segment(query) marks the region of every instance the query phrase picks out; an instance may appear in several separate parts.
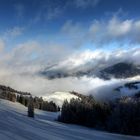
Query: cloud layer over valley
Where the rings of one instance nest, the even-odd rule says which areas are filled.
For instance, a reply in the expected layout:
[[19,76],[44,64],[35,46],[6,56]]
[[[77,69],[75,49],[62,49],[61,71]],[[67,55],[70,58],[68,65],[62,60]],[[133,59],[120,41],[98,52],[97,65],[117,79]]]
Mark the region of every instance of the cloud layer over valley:
[[[51,61],[55,63],[50,63],[44,59],[46,54],[42,54],[44,48],[41,47],[39,43],[35,42],[27,42],[29,43],[19,45],[10,52],[5,52],[5,48],[1,51],[0,70],[0,83],[9,86],[18,90],[31,92],[34,95],[41,96],[45,96],[50,94],[56,91],[75,91],[79,92],[83,94],[91,94],[97,97],[97,98],[110,96],[114,87],[115,88],[123,83],[133,80],[140,80],[140,77],[138,76],[134,78],[122,79],[118,79],[104,80],[97,77],[94,77],[94,73],[96,73],[100,70],[107,67],[120,62],[130,62],[136,64],[134,65],[139,65],[140,53],[139,47],[133,48],[128,50],[124,49],[113,51],[104,51],[100,49],[93,51],[86,50],[83,52],[73,53],[66,58],[65,57],[56,63],[58,61]],[[79,77],[77,76],[71,76],[59,78],[49,79],[45,75],[41,75],[40,72],[45,70],[46,71],[57,73],[58,71],[61,73],[67,72],[68,73],[74,73],[79,71],[83,71],[88,73],[88,70],[93,70],[93,75],[89,76],[84,75]]]

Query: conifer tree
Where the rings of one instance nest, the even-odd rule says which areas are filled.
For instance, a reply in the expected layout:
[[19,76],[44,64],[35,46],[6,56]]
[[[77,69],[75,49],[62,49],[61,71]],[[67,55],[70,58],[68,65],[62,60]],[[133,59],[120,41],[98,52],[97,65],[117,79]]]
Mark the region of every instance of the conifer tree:
[[28,117],[34,117],[34,102],[32,97],[30,97],[28,107]]

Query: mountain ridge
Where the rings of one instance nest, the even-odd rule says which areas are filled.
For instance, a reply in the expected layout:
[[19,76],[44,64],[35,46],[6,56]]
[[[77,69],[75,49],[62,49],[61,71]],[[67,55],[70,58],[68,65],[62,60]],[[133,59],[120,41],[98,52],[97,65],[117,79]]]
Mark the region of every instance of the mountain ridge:
[[59,69],[50,69],[44,70],[39,72],[39,74],[51,80],[58,78],[76,77],[78,77],[78,78],[83,76],[92,77],[97,77],[106,80],[108,80],[112,78],[117,78],[117,79],[133,77],[134,76],[140,75],[140,65],[136,65],[132,63],[128,62],[120,62],[115,64],[114,64],[110,66],[102,68],[103,69],[99,68],[98,70],[95,70],[95,68],[91,68],[86,70],[72,70],[67,72],[67,71]]

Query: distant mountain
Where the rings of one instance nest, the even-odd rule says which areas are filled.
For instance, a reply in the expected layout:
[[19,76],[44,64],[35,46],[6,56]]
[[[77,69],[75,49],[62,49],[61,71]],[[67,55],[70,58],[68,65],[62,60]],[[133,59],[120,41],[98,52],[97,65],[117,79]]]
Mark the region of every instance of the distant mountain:
[[125,83],[125,84],[118,87],[113,90],[116,91],[119,96],[119,97],[128,96],[136,96],[136,97],[140,96],[140,81],[133,81],[135,82],[131,82]]
[[84,76],[91,77],[98,77],[102,79],[108,80],[112,78],[112,77],[117,78],[127,78],[135,76],[140,75],[140,66],[125,62],[121,62],[107,67],[100,68],[96,68],[92,67],[88,69],[84,70],[77,68],[79,69],[69,70],[69,71],[61,69],[46,69],[38,73],[41,74],[43,76],[44,76],[49,79],[61,78],[72,77],[80,77]]
[[63,78],[68,77],[71,75],[67,73],[62,71],[56,70],[57,71],[53,70],[44,70],[38,73],[43,76],[44,76],[49,79]]
[[109,79],[113,77],[116,78],[126,78],[133,77],[139,75],[140,75],[140,66],[137,66],[131,63],[127,63],[121,62],[122,63],[118,63],[112,66],[106,68],[100,71],[100,77],[104,79]]

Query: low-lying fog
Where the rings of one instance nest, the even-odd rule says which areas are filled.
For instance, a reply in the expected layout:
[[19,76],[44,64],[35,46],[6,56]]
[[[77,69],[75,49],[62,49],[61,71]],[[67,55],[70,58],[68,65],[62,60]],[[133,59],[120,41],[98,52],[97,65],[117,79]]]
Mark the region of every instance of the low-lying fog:
[[107,81],[97,78],[89,78],[85,76],[80,78],[76,78],[70,77],[57,79],[49,80],[44,77],[42,77],[35,75],[0,75],[0,83],[5,85],[9,85],[13,88],[22,91],[26,91],[30,92],[34,95],[39,96],[45,96],[52,93],[52,92],[59,91],[76,91],[83,94],[87,95],[91,94],[92,95],[96,97],[94,98],[101,98],[110,96],[115,93],[113,90],[115,88],[129,81],[131,81],[140,80],[140,76],[135,77],[127,79],[115,79],[107,80]]
[[[135,77],[127,79],[117,79],[105,80],[93,77],[89,77],[83,76],[81,78],[73,77],[59,78],[49,80],[46,78],[36,73],[41,70],[47,66],[47,63],[44,63],[44,61],[36,59],[31,58],[30,62],[26,57],[30,55],[29,51],[23,51],[27,55],[22,56],[18,54],[19,50],[17,48],[12,54],[8,54],[4,55],[6,57],[0,57],[2,58],[0,62],[1,65],[0,70],[0,84],[6,85],[11,87],[17,90],[30,92],[34,95],[39,96],[45,96],[52,93],[56,91],[75,91],[84,94],[88,95],[91,94],[95,96],[96,98],[100,98],[107,97],[113,94],[115,95],[115,94],[112,90],[126,82],[131,81],[140,80],[140,76]],[[107,66],[117,62],[122,62],[127,60],[131,61],[135,63],[138,63],[139,58],[140,54],[139,48],[132,48],[134,49],[124,50],[119,50],[115,52],[92,51],[87,51],[69,56],[65,61],[59,61],[58,69],[62,69],[66,68],[66,69],[70,70],[78,68],[79,69],[94,66],[92,67],[96,67],[103,64]],[[21,47],[19,47],[21,51],[25,49],[25,50],[28,48],[25,46]],[[33,52],[34,48],[30,51]],[[54,68],[57,69],[57,67]],[[36,51],[36,46],[35,49]]]

